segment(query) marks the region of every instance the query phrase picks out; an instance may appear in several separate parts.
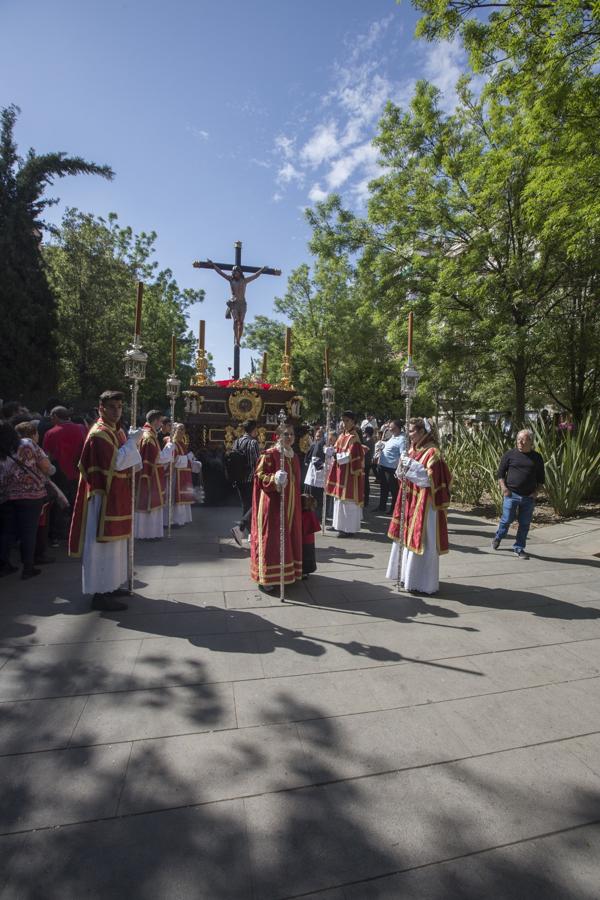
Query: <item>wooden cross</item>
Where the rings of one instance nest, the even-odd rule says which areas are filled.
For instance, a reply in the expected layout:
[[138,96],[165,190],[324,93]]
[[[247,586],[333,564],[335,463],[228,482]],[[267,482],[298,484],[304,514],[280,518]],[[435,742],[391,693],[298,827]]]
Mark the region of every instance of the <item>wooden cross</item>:
[[[265,274],[277,276],[281,276],[281,270],[267,267],[247,266],[242,264],[241,259],[242,241],[236,241],[234,245],[235,253],[235,259],[234,263],[215,263],[207,261],[193,261],[193,267],[203,269],[217,269],[225,271],[231,271],[235,268],[239,268],[242,273],[247,273],[251,275],[261,274]],[[240,375],[240,352],[239,341],[234,338],[234,379],[239,379]],[[243,328],[243,324],[243,312],[241,322]],[[245,311],[245,302],[243,306]]]

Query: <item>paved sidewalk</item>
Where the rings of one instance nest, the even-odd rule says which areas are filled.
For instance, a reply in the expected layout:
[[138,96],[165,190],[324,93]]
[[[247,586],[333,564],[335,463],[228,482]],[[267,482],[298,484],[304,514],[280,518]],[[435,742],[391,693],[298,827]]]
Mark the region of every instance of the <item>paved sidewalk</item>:
[[257,592],[248,577],[248,556],[228,536],[234,509],[196,508],[193,525],[176,532],[173,541],[143,545],[138,556],[136,594],[127,613],[93,614],[80,593],[79,563],[61,558],[39,578],[23,584],[14,577],[0,580],[0,898],[88,898],[254,900],[311,896],[314,900],[524,898],[591,900],[600,896],[600,602],[600,519],[533,530],[530,561],[515,560],[509,549],[490,550],[491,523],[460,513],[451,515],[452,552],[442,560],[442,589],[436,598],[398,595],[384,577],[389,548],[384,520],[371,512],[359,539],[317,538],[319,572],[290,590],[287,604]]

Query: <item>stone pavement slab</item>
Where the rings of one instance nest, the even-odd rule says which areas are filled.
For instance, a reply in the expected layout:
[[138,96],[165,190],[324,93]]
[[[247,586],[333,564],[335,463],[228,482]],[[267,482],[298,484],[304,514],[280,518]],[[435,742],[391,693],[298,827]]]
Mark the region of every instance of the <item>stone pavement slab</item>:
[[333,533],[317,536],[318,572],[287,591],[287,604],[257,591],[248,575],[248,556],[228,535],[235,510],[196,508],[193,525],[176,531],[171,542],[138,546],[135,595],[123,614],[93,614],[79,590],[79,564],[63,557],[33,582],[2,579],[0,609],[0,787],[4,801],[0,819],[0,899],[129,896],[133,899],[283,900],[301,895],[330,900],[409,897],[454,900],[479,897],[596,897],[600,877],[598,824],[600,817],[600,562],[590,553],[600,521],[584,520],[532,531],[530,561],[517,561],[507,545],[496,553],[489,547],[495,524],[460,512],[450,514],[452,552],[441,560],[441,590],[435,598],[398,594],[385,577],[389,547],[386,518],[368,512],[360,536],[341,543]]

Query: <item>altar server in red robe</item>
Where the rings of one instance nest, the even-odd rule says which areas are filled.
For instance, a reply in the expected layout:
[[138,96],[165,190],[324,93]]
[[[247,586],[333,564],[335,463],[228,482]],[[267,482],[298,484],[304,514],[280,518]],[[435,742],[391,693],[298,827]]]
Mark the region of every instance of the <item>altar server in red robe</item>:
[[92,609],[116,611],[128,608],[116,598],[130,592],[121,588],[128,576],[128,541],[132,532],[131,509],[131,473],[133,467],[142,466],[138,445],[142,434],[141,429],[131,429],[128,438],[120,427],[124,394],[114,391],[104,391],[99,400],[99,418],[88,433],[79,463],[80,477],[72,519],[69,540],[69,553],[73,556],[82,556],[82,578],[83,594],[93,594]]
[[285,544],[284,567],[284,582],[289,585],[302,578],[302,529],[300,492],[301,482],[301,473],[298,459],[292,448],[294,440],[294,430],[292,425],[282,425],[278,430],[279,439],[277,444],[269,449],[259,458],[254,475],[251,533],[251,579],[258,583],[260,590],[269,593],[273,592],[280,586],[280,523],[281,485],[285,486],[284,498],[285,506],[284,530]]
[[[401,567],[401,580],[406,590],[429,594],[437,592],[439,585],[439,556],[448,552],[449,548],[447,524],[447,511],[450,500],[451,474],[443,458],[429,422],[420,417],[410,419],[409,428],[410,448],[408,454],[401,457],[398,468],[398,476],[404,470],[406,481],[404,492],[405,511],[404,534],[404,546]],[[400,536],[400,519],[402,491],[399,491],[387,536],[394,540],[388,565],[387,578],[396,581]]]
[[334,497],[333,528],[338,530],[339,537],[348,537],[360,531],[364,498],[364,449],[356,428],[356,413],[346,410],[342,415],[343,431],[336,441],[334,448],[327,448],[326,455],[331,456],[333,460],[326,487],[327,494]]
[[161,411],[152,410],[147,413],[140,445],[140,452],[143,465],[143,469],[136,479],[136,495],[135,539],[155,540],[163,538],[163,507],[166,501],[167,476],[165,466],[169,465],[173,455],[173,446],[167,446],[161,450],[157,434],[162,418]]
[[[180,527],[192,521],[191,506],[195,499],[192,478],[192,463],[195,459],[194,455],[189,449],[189,439],[186,434],[185,425],[181,423],[174,423],[172,431],[172,440],[166,446],[171,447],[174,454],[173,489],[173,523],[174,527]],[[164,507],[164,524],[168,524],[168,506]]]

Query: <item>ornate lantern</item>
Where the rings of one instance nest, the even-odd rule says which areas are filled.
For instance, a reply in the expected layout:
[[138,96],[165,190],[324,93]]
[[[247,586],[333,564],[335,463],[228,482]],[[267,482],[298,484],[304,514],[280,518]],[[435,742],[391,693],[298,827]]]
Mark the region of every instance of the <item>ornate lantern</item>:
[[402,393],[408,398],[413,399],[416,395],[418,385],[420,378],[420,373],[409,363],[403,370],[401,374],[401,383]]
[[136,338],[130,349],[124,354],[125,368],[125,377],[136,384],[137,382],[145,380],[146,367],[148,356],[141,348],[141,345]]

